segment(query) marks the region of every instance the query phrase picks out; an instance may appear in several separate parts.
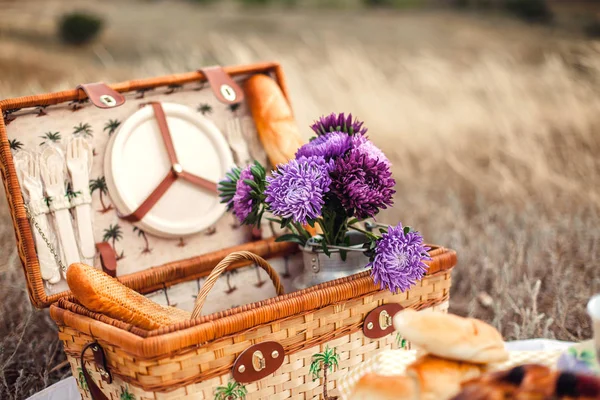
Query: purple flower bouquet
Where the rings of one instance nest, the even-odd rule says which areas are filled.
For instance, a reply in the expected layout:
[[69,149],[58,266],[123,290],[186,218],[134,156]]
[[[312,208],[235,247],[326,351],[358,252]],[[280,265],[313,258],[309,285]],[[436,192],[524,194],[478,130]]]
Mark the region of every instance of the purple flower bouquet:
[[[335,251],[345,262],[348,251],[358,251],[365,255],[363,266],[369,268],[375,282],[395,293],[407,290],[422,278],[427,268],[425,261],[430,259],[421,234],[401,225],[379,228],[378,235],[358,224],[377,215],[380,210],[392,206],[395,182],[391,173],[391,165],[384,153],[369,140],[362,122],[341,113],[322,117],[311,126],[316,136],[298,150],[294,159],[280,165],[268,176],[264,167],[257,162],[242,169],[235,167],[219,184],[221,200],[242,224],[260,226],[264,213],[270,213],[269,219],[290,232],[280,236],[276,240],[296,242],[303,247],[312,246],[329,257]],[[362,243],[358,246],[351,246],[351,231],[362,234]],[[320,226],[321,234],[313,238],[305,226]]]

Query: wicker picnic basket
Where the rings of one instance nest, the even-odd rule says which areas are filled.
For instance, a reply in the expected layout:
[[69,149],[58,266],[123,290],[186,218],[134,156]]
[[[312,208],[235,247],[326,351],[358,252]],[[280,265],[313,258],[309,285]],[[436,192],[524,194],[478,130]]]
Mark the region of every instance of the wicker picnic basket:
[[[367,272],[328,282],[302,290],[283,294],[290,277],[303,268],[297,245],[290,243],[279,243],[268,237],[251,239],[228,221],[221,222],[209,233],[183,240],[151,239],[156,251],[148,256],[149,250],[136,253],[139,243],[125,234],[121,243],[123,251],[116,275],[123,284],[153,299],[179,293],[186,287],[195,293],[190,297],[194,318],[190,320],[152,330],[145,330],[91,311],[82,306],[64,286],[49,287],[42,279],[33,234],[13,160],[14,139],[33,144],[41,131],[65,129],[77,123],[83,116],[90,115],[90,125],[116,115],[117,110],[94,107],[87,99],[87,92],[79,89],[56,93],[0,101],[4,119],[0,121],[0,167],[17,239],[18,252],[24,269],[31,301],[38,308],[48,307],[59,328],[59,335],[84,399],[179,399],[248,398],[299,399],[318,398],[326,387],[335,396],[337,379],[379,350],[400,347],[390,322],[391,317],[402,308],[447,310],[452,270],[457,261],[455,251],[432,245],[427,275],[407,292],[395,294],[379,289]],[[116,84],[107,88],[123,95],[133,111],[146,94],[184,103],[192,96],[212,97],[203,71]],[[287,89],[281,68],[276,62],[223,68],[234,80],[241,81],[254,74],[267,74],[277,81],[287,98]],[[118,217],[111,214],[101,191],[93,193],[92,205],[100,211],[96,215],[96,236],[102,236],[102,225],[114,222]],[[315,354],[332,351],[336,366],[314,366]],[[238,285],[231,284],[232,274],[223,279],[217,278],[232,271],[238,272]],[[105,138],[98,134],[92,139],[100,152]],[[260,291],[252,288],[252,295],[240,295],[247,287],[263,287]],[[245,284],[254,275],[260,278],[256,285]],[[263,284],[268,279],[273,282],[273,288]],[[148,238],[143,235],[148,250]]]

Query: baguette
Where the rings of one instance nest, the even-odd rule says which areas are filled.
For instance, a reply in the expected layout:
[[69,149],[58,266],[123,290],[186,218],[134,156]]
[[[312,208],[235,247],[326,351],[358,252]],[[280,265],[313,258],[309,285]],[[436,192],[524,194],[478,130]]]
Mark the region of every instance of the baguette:
[[303,145],[303,141],[294,118],[291,108],[279,86],[275,81],[266,75],[259,74],[251,77],[245,82],[244,89],[251,112],[257,128],[259,138],[273,167],[287,162],[294,157],[298,149]]
[[494,327],[479,320],[470,318],[465,318],[450,314],[428,311],[420,312],[410,309],[405,309],[395,315],[393,321],[396,331],[405,339],[430,354],[449,359],[483,364],[506,361],[509,355],[505,348],[502,336]]
[[143,329],[152,330],[167,325],[191,319],[191,314],[185,311],[170,307],[166,307],[156,303],[122,284],[116,279],[93,267],[80,263],[74,263],[67,269],[67,282],[75,298],[84,306],[91,311],[103,314],[110,317]]

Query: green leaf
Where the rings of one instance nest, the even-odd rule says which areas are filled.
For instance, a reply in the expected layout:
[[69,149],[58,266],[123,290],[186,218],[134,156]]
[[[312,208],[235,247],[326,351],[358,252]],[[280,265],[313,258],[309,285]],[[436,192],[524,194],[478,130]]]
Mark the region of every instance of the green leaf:
[[582,350],[579,356],[582,360],[592,360],[596,357],[595,356],[592,351],[586,350]]
[[329,249],[325,240],[324,239],[321,243],[321,246],[325,255],[329,257],[331,256]]
[[340,259],[341,257],[342,261],[346,261],[347,255],[347,251],[345,250],[340,250]]
[[406,234],[408,234],[411,230],[411,228],[407,226],[405,227],[404,228],[403,233]]
[[353,218],[351,219],[347,222],[347,225],[352,225],[357,223],[361,221],[357,218]]
[[300,236],[296,234],[285,234],[280,236],[275,239],[276,242],[290,242],[297,243],[301,245],[304,245],[305,243],[304,239]]
[[315,224],[315,220],[311,219],[308,219],[307,222],[309,225],[310,226],[314,228]]
[[283,228],[287,227],[290,222],[291,222],[291,218],[283,218],[281,219],[280,228],[284,229]]
[[247,179],[243,181],[249,186],[256,191],[260,192],[260,188],[259,187],[256,183],[256,182],[252,180]]
[[251,172],[254,177],[259,180],[263,180],[262,179],[264,175],[261,170],[256,167],[257,166],[252,166],[250,169]]

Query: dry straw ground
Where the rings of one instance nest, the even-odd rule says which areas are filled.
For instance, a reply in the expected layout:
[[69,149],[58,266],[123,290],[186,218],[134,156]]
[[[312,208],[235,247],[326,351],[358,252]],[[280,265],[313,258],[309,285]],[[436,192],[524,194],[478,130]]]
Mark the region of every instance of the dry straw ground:
[[[202,65],[243,63],[261,60],[280,60],[288,76],[299,124],[304,128],[318,115],[334,111],[351,112],[367,122],[371,137],[392,159],[398,184],[394,209],[384,213],[380,220],[408,224],[421,230],[429,241],[457,249],[460,259],[452,292],[452,311],[485,319],[500,328],[507,339],[541,337],[574,340],[590,337],[590,325],[583,309],[589,296],[600,291],[598,263],[600,256],[600,134],[600,44],[556,28],[528,26],[506,18],[436,11],[370,12],[341,11],[265,12],[240,12],[229,6],[206,10],[186,3],[105,1],[101,3],[78,2],[103,14],[108,26],[100,41],[88,48],[74,50],[61,47],[53,37],[53,19],[69,6],[59,1],[35,2],[7,2],[0,28],[0,92],[4,97],[72,87],[82,81],[111,81],[192,70]],[[0,398],[22,398],[69,374],[66,368],[51,370],[63,360],[52,322],[45,311],[33,311],[28,303],[5,202],[0,200],[0,294]]]

